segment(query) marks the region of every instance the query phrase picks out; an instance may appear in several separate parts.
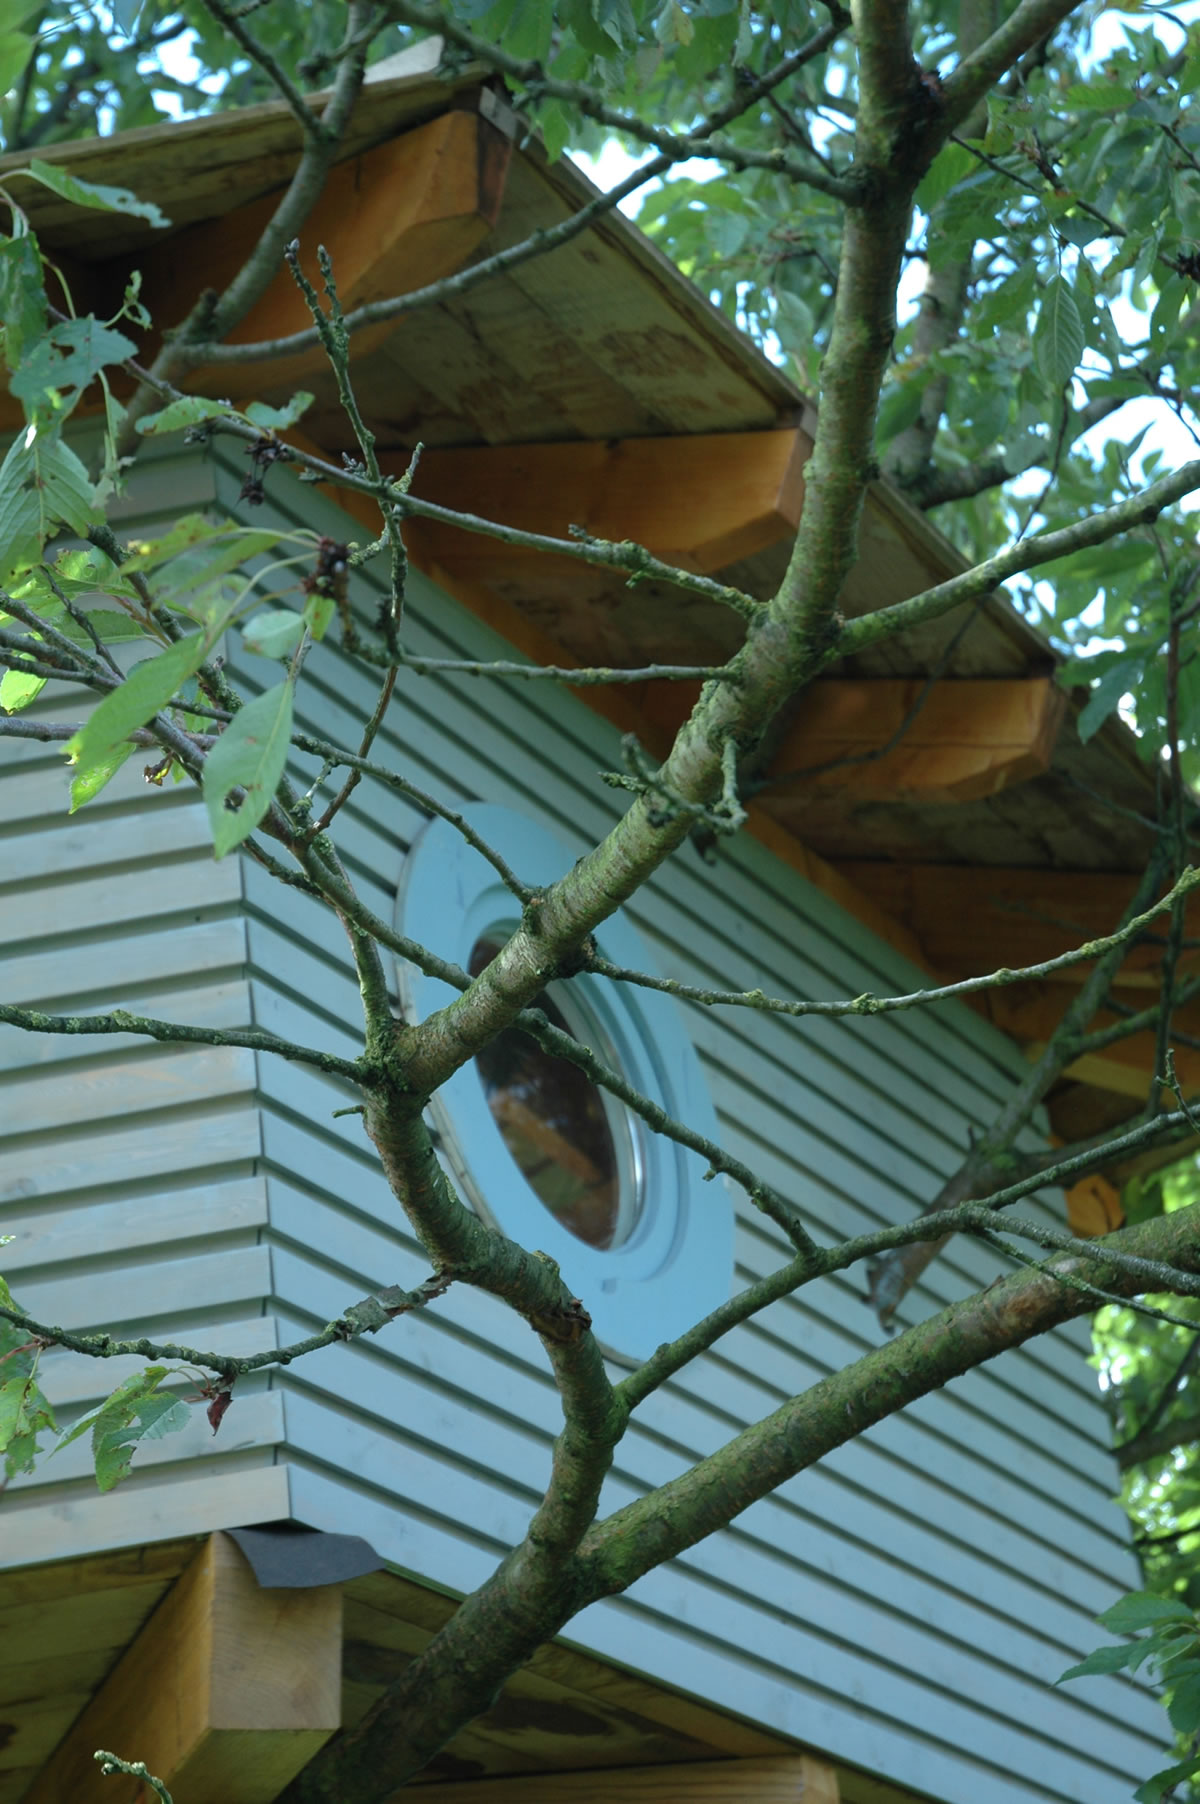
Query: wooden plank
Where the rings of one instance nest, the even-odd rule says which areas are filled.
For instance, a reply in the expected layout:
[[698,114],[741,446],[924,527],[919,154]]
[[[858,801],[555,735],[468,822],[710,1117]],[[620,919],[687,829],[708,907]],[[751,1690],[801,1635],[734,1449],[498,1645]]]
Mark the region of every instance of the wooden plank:
[[[72,1353],[51,1351],[44,1356],[40,1368],[42,1386],[56,1408],[93,1404],[135,1373],[145,1369],[146,1360],[137,1356],[121,1357],[100,1361],[80,1357]],[[194,1325],[186,1331],[193,1340],[201,1338],[207,1349],[238,1356],[249,1356],[275,1348],[278,1344],[275,1316],[260,1315],[243,1321],[222,1321],[200,1326]]]
[[1004,680],[940,680],[926,696],[924,681],[874,678],[826,679],[814,683],[805,693],[767,772],[769,784],[803,772],[804,794],[834,791],[856,801],[963,803],[1027,781],[1049,768],[1068,697],[1052,677],[1038,676]]
[[[76,140],[47,147],[46,158],[82,177],[125,186],[156,202],[178,225],[227,213],[250,197],[283,185],[292,176],[303,145],[302,131],[286,103],[269,101],[228,113],[137,128],[103,140]],[[393,133],[405,123],[444,109],[479,83],[479,71],[467,70],[455,78],[436,73],[442,40],[434,38],[416,46],[405,66],[388,58],[392,73],[373,81],[371,70],[340,146],[342,156],[354,156]],[[44,189],[26,187],[28,210],[47,246],[72,246],[83,256],[111,257],[153,243],[156,233],[144,221],[120,214],[103,220]],[[0,159],[0,172],[27,164],[28,152],[14,152]],[[330,93],[309,96],[319,111]]]
[[31,885],[15,892],[6,905],[6,929],[13,943],[33,944],[71,934],[95,931],[99,925],[134,924],[146,918],[148,877],[163,878],[155,911],[156,927],[169,918],[199,920],[206,910],[239,901],[241,893],[240,873],[235,859],[215,861],[210,857],[189,859],[161,872],[156,869],[152,838],[147,838],[144,864],[115,873],[106,872],[68,884]]
[[193,1544],[189,1539],[116,1551],[107,1550],[91,1556],[9,1571],[0,1571],[0,1646],[10,1639],[4,1612],[31,1604],[45,1606],[62,1599],[125,1590],[133,1586],[158,1584],[161,1590],[181,1572],[192,1556]]
[[88,1701],[89,1694],[85,1692],[61,1693],[51,1698],[24,1705],[15,1715],[15,1722],[4,1726],[8,1731],[0,1745],[0,1773],[41,1765],[52,1752]]
[[[614,541],[630,538],[681,567],[705,573],[718,570],[796,531],[803,492],[802,470],[812,447],[806,436],[792,430],[473,449],[432,449],[422,456],[415,490],[422,498],[535,532],[566,538],[573,525]],[[425,553],[470,580],[483,580],[502,564],[539,564],[545,555],[424,522]],[[383,457],[385,471],[400,476],[406,461],[393,452]]]
[[93,939],[89,943],[89,970],[80,969],[80,961],[65,958],[59,949],[3,959],[3,991],[8,1001],[60,1011],[99,994],[119,998],[134,984],[165,985],[166,981],[240,972],[246,957],[245,925],[236,915],[193,924],[180,923],[155,931]]
[[109,1186],[126,1190],[144,1181],[181,1173],[186,1183],[198,1168],[217,1174],[223,1166],[240,1164],[255,1158],[261,1149],[261,1130],[258,1112],[247,1094],[243,1106],[191,1111],[115,1130],[106,1129],[57,1140],[53,1145],[38,1146],[35,1156],[9,1152],[0,1175],[0,1204],[69,1196]]
[[[41,1070],[53,1082],[72,1083],[75,1073],[89,1060],[118,1060],[123,1056],[146,1057],[152,1046],[164,1052],[170,1044],[132,1033],[90,1035],[45,1033],[6,1026],[0,1033],[0,1075],[11,1072],[26,1078]],[[252,1018],[248,986],[240,974],[223,983],[209,983],[198,989],[184,983],[164,993],[140,993],[131,1000],[135,1013],[199,1027],[244,1027]],[[88,946],[86,958],[77,953],[57,954],[60,966],[74,964],[76,981],[88,979],[84,966],[96,965],[95,977],[103,972],[99,948]],[[104,1013],[129,1004],[123,994],[109,990],[94,994],[77,1011],[81,1013]],[[60,1003],[53,1013],[76,1013],[76,1005]],[[71,1076],[49,1068],[71,1066]],[[130,1097],[136,1094],[137,1084],[131,1076]],[[41,998],[34,998],[35,1006],[41,1006]]]
[[[1137,875],[1097,871],[1062,871],[847,861],[838,868],[913,931],[933,966],[952,976],[981,974],[1003,965],[1015,968],[1051,958],[1115,929],[1138,883]],[[1125,987],[1155,988],[1168,916],[1164,913],[1157,926],[1126,954],[1119,981]],[[1194,899],[1188,910],[1186,932],[1192,939],[1200,935],[1200,901]],[[1090,967],[1076,964],[1055,977],[1058,982],[1079,984]],[[1197,954],[1184,952],[1182,965],[1194,966]]]
[[[214,1435],[200,1401],[192,1401],[188,1425],[175,1433],[141,1442],[134,1456],[133,1469],[144,1476],[161,1467],[182,1467],[198,1460],[224,1459],[250,1451],[277,1448],[283,1439],[283,1403],[277,1391],[240,1391],[223,1419],[219,1435]],[[20,1474],[9,1481],[8,1496],[38,1493],[45,1498],[48,1488],[94,1480],[94,1462],[89,1438],[85,1436],[55,1455],[52,1465],[40,1458],[31,1474]],[[197,1393],[190,1384],[181,1390],[184,1397],[193,1400]],[[100,1389],[106,1395],[115,1381]],[[180,1391],[178,1382],[170,1388]]]
[[[456,109],[351,160],[341,162],[328,178],[302,233],[301,265],[318,291],[323,284],[315,249],[323,243],[331,257],[341,303],[347,310],[426,285],[459,269],[491,229],[498,214],[511,147],[509,139],[474,113]],[[201,268],[220,291],[241,268],[274,213],[278,197],[270,194],[216,220],[193,226],[143,257],[144,295],[159,328],[179,323],[194,303],[194,270]],[[232,381],[239,396],[265,389],[288,389],[329,367],[319,346],[305,352],[260,363],[197,369],[189,375],[188,386],[202,392],[227,394]],[[281,268],[270,287],[230,335],[232,342],[253,343],[302,331],[312,324],[307,305],[288,270]],[[361,357],[397,329],[396,322],[385,322],[355,334],[351,355]]]
[[159,1245],[177,1247],[186,1242],[243,1233],[264,1224],[267,1218],[266,1185],[263,1177],[243,1177],[160,1194],[39,1212],[28,1216],[6,1211],[5,1232],[13,1237],[2,1253],[6,1277],[36,1267],[106,1256]]
[[186,804],[155,808],[152,823],[148,810],[108,817],[94,817],[87,812],[56,821],[51,829],[6,837],[3,841],[5,877],[25,883],[54,876],[71,875],[153,855],[164,862],[186,852],[211,854],[212,836],[204,808],[198,801]]
[[271,1295],[271,1254],[265,1246],[252,1246],[163,1260],[137,1267],[137,1287],[114,1285],[111,1274],[103,1271],[80,1277],[57,1276],[21,1284],[20,1303],[36,1319],[49,1312],[79,1330],[115,1327],[128,1320],[144,1320],[152,1309],[155,1319],[206,1307],[214,1309]]
[[95,1747],[131,1748],[184,1804],[269,1804],[340,1725],[341,1594],[338,1586],[270,1591],[260,1589],[248,1564],[226,1535],[214,1535],[207,1541],[34,1782],[27,1804],[57,1804],[66,1796],[75,1804],[135,1804],[143,1792],[140,1782],[123,1776],[101,1777],[92,1758]]
[[[509,1685],[517,1693],[534,1686],[538,1695],[574,1701],[590,1709],[598,1708],[647,1728],[656,1727],[697,1753],[703,1746],[720,1754],[744,1756],[781,1751],[780,1739],[706,1705],[635,1676],[557,1642],[545,1644]],[[454,1613],[457,1601],[391,1572],[379,1572],[351,1582],[346,1588],[346,1639],[357,1634],[368,1644],[417,1650]],[[396,1623],[395,1635],[381,1624],[380,1618]]]
[[569,1775],[536,1773],[519,1777],[443,1784],[438,1789],[439,1804],[559,1804],[568,1795],[572,1804],[697,1804],[839,1804],[837,1773],[828,1763],[802,1753],[783,1756],[631,1768],[591,1773],[572,1770]]
[[255,1054],[241,1047],[175,1048],[141,1040],[135,1052],[80,1061],[67,1085],[58,1074],[11,1074],[0,1088],[0,1103],[8,1120],[25,1135],[53,1129],[57,1134],[76,1125],[215,1101],[252,1093],[255,1083]]
[[291,1515],[287,1466],[265,1463],[263,1454],[235,1456],[224,1470],[211,1469],[194,1477],[185,1472],[165,1485],[154,1480],[144,1484],[134,1476],[113,1492],[102,1495],[92,1487],[73,1487],[60,1496],[44,1491],[6,1499],[1,1557],[6,1566],[20,1567],[72,1555],[83,1555],[206,1534],[213,1530],[277,1520]]

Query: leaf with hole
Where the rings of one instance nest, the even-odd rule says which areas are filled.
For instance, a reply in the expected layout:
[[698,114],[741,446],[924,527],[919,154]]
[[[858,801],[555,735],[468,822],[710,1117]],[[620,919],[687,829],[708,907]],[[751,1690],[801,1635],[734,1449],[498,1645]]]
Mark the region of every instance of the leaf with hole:
[[228,725],[206,757],[202,785],[213,834],[215,856],[219,858],[247,838],[265,815],[284,772],[291,734],[293,684],[287,680],[243,706]]

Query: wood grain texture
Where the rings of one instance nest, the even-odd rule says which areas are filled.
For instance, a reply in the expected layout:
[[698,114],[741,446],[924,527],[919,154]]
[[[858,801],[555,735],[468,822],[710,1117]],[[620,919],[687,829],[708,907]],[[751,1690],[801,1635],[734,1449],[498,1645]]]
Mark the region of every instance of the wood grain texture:
[[179,1804],[268,1804],[336,1729],[340,1719],[341,1596],[337,1587],[264,1591],[228,1536],[210,1536],[41,1772],[28,1795],[29,1804],[58,1804],[66,1796],[75,1804],[135,1804],[141,1784],[122,1775],[103,1779],[92,1758],[95,1747],[130,1748],[169,1786]]
[[542,1774],[440,1786],[436,1795],[443,1804],[560,1804],[568,1796],[572,1804],[839,1804],[838,1778],[832,1766],[803,1754],[778,1757],[632,1768],[590,1773]]

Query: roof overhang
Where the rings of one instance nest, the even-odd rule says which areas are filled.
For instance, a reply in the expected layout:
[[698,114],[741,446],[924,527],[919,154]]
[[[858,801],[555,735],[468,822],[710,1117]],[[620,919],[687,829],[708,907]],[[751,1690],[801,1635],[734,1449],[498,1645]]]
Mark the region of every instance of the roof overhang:
[[[765,596],[777,586],[790,554],[816,418],[809,401],[622,216],[612,210],[555,250],[353,340],[353,376],[388,467],[400,473],[418,440],[425,444],[415,494],[560,537],[577,524]],[[1083,747],[1047,645],[1002,594],[882,644],[821,678],[774,726],[751,810],[752,831],[913,958],[945,977],[1021,961],[1029,918],[1053,917],[1047,941],[1063,951],[1094,929],[1098,899],[1145,865],[1155,787],[1130,734],[1114,720]],[[411,291],[566,219],[596,192],[567,158],[551,164],[479,69],[442,74],[432,39],[371,71],[345,141],[344,154],[301,239],[311,275],[318,242],[330,246],[343,298],[350,304]],[[30,184],[19,192],[42,242],[67,271],[79,304],[111,311],[135,265],[158,332],[177,323],[194,300],[198,274],[217,285],[238,267],[301,152],[300,129],[283,103],[51,147],[45,158],[158,203],[173,224],[157,232],[137,218],[88,211]],[[737,617],[692,593],[414,520],[407,531],[413,560],[530,655],[557,663],[644,665],[719,660],[738,642]],[[857,561],[840,602],[848,617],[906,598],[961,571],[964,561],[924,515],[880,482],[868,493]],[[307,354],[193,371],[191,386],[230,398],[280,400],[301,383],[317,397],[304,422],[305,440],[329,455],[353,448],[331,372]],[[1153,1047],[1135,1042],[1089,1062],[1064,1089],[1074,1137],[1081,1120],[1110,1118],[1149,1077]],[[581,697],[660,752],[691,704],[687,684],[649,681],[635,689],[581,688]],[[1033,1052],[1044,1038],[1062,986],[1048,984],[990,1006],[994,1019]],[[293,282],[284,270],[233,338],[256,343],[308,324]],[[1019,888],[1019,905],[963,907],[965,887],[986,897]],[[1154,957],[1141,951],[1121,980],[1136,990]],[[937,931],[940,918],[956,922],[953,946]],[[0,183],[22,163],[0,157]]]

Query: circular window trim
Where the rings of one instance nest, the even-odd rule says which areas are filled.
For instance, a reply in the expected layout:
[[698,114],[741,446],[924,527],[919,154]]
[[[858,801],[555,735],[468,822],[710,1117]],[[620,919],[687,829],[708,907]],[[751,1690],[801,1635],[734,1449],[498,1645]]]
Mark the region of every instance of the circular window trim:
[[[549,1253],[590,1312],[600,1344],[620,1359],[641,1360],[729,1297],[733,1254],[733,1210],[724,1180],[705,1181],[706,1161],[638,1121],[634,1131],[642,1152],[643,1207],[628,1236],[610,1249],[593,1248],[558,1223],[534,1193],[505,1144],[472,1059],[437,1093],[429,1108],[448,1163],[474,1209],[521,1245]],[[678,1006],[670,996],[582,974],[558,988],[555,999],[572,1025],[589,1016],[614,1050],[623,1075],[650,1100],[709,1139],[718,1138],[714,1108]],[[520,910],[494,869],[449,823],[435,819],[420,833],[405,861],[397,904],[398,930],[465,969],[476,942],[492,929],[514,925]],[[526,881],[539,886],[554,882],[570,869],[576,851],[545,827],[499,805],[477,804],[461,810],[472,826]],[[596,930],[598,949],[613,963],[653,973],[656,965],[636,930],[619,911]],[[398,960],[401,990],[409,1017],[421,1021],[454,998],[452,987]]]

